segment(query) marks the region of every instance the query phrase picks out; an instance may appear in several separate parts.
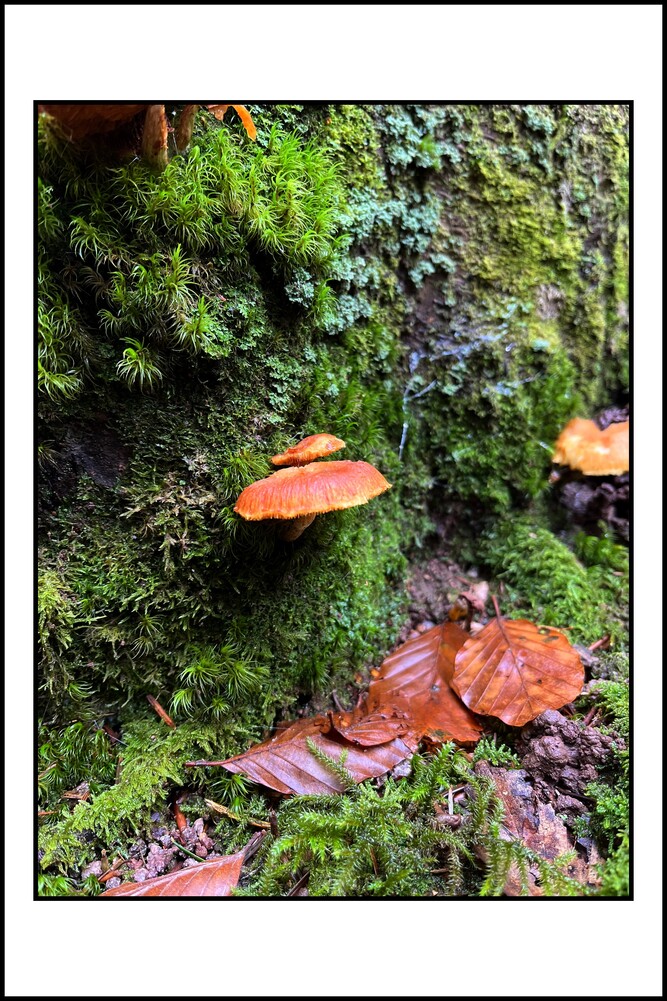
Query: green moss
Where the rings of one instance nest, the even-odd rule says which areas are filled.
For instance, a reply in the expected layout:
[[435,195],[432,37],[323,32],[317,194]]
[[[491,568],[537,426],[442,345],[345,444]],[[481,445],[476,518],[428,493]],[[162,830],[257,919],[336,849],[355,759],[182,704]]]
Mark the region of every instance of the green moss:
[[[44,866],[75,867],[101,843],[116,844],[164,798],[168,783],[184,781],[182,761],[211,747],[218,758],[241,751],[318,688],[380,661],[400,631],[405,605],[406,554],[426,543],[434,523],[454,518],[457,540],[485,535],[489,561],[516,591],[516,600],[561,622],[574,610],[578,635],[600,638],[585,602],[625,600],[615,565],[586,544],[562,564],[558,588],[551,587],[527,554],[527,570],[488,524],[544,492],[553,439],[568,418],[615,396],[626,386],[627,114],[624,108],[253,105],[259,140],[253,145],[233,118],[221,125],[202,112],[190,147],[157,176],[140,162],[111,162],[67,143],[48,119],[39,122],[39,353],[42,494],[40,612],[43,739],[44,805],[55,810],[61,792],[91,776],[95,791],[90,803],[43,818]],[[372,460],[394,487],[365,508],[320,517],[296,545],[281,544],[271,526],[241,522],[232,509],[242,487],[270,471],[269,457],[305,435],[327,429],[347,441],[346,458]],[[245,810],[253,800],[242,779],[196,771],[187,776],[190,786]],[[163,735],[146,717],[146,693],[170,707],[182,737]],[[112,747],[101,725],[112,719],[131,749]],[[409,866],[405,886],[425,879]],[[113,783],[119,752],[123,759],[120,783]],[[382,810],[369,795],[363,810]]]
[[[320,754],[320,760],[336,771],[349,790],[342,796],[297,796],[282,803],[277,816],[280,837],[265,841],[251,881],[236,894],[254,896],[284,896],[306,871],[309,896],[447,896],[476,893],[488,896],[501,895],[510,867],[517,864],[527,886],[529,865],[538,867],[546,893],[557,895],[581,892],[562,872],[558,862],[548,863],[517,841],[505,841],[499,836],[504,813],[489,781],[474,774],[462,753],[449,743],[431,757],[413,756],[411,777],[401,780],[388,779],[379,790],[372,781],[358,785],[345,773],[344,762],[332,762]],[[471,791],[469,810],[457,829],[437,825],[434,804],[445,799],[448,787],[466,781]],[[481,855],[489,860],[484,869],[475,860]]]
[[[499,520],[486,534],[478,548],[479,556],[505,584],[507,599],[503,606],[503,612],[514,617],[527,617],[546,625],[553,625],[566,629],[571,641],[589,644],[609,634],[613,642],[626,642],[627,629],[629,573],[627,554],[614,544],[605,546],[580,544],[591,560],[604,559],[604,552],[611,553],[612,564],[593,562],[587,566],[580,562],[570,548],[529,516]],[[612,569],[622,565],[624,570]]]

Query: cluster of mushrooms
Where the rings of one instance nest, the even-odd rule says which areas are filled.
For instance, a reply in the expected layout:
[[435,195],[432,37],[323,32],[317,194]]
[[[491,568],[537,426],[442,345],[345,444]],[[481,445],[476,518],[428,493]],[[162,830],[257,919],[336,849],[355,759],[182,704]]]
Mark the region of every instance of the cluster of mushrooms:
[[307,437],[283,453],[272,457],[273,465],[286,467],[252,484],[243,490],[233,510],[245,519],[252,521],[275,519],[287,522],[281,529],[282,539],[294,542],[313,521],[317,514],[363,505],[392,486],[375,467],[364,461],[342,461],[320,462],[314,461],[345,447],[345,442],[330,434],[321,433]]

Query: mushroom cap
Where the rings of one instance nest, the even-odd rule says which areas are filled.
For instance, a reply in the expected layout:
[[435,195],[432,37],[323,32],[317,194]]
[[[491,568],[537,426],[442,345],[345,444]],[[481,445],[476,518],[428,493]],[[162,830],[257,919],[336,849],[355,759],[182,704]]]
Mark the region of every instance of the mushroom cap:
[[38,106],[40,112],[46,112],[59,121],[69,134],[72,140],[81,140],[88,136],[112,131],[120,125],[128,121],[147,108],[148,103],[134,104],[121,104],[107,103],[87,104],[75,103],[71,104],[49,103]]
[[322,433],[309,436],[288,449],[283,453],[272,457],[272,464],[279,466],[300,466],[346,447],[344,441],[328,433]]
[[282,469],[252,484],[243,490],[237,501],[234,510],[247,520],[290,519],[310,514],[318,514],[360,505],[389,489],[391,485],[377,469],[367,462],[345,460],[322,463],[312,463],[307,466]]
[[587,475],[619,475],[629,470],[629,421],[609,425],[605,430],[601,430],[590,420],[575,418],[562,431],[556,443],[553,461],[580,471]]

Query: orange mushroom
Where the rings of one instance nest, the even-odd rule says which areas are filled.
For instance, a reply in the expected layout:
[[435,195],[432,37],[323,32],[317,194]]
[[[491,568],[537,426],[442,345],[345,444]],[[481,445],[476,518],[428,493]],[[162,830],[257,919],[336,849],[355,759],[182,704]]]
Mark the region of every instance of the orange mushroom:
[[245,519],[252,521],[270,519],[290,520],[281,533],[286,541],[295,541],[314,519],[317,514],[344,509],[363,504],[387,490],[391,486],[377,469],[367,462],[343,460],[292,467],[280,470],[244,489],[238,499],[234,510]]
[[619,475],[629,470],[629,421],[609,425],[605,430],[601,430],[590,420],[575,418],[562,431],[556,443],[553,461],[592,476]]
[[346,447],[344,441],[330,434],[322,433],[306,437],[296,445],[289,448],[283,453],[272,457],[272,464],[279,466],[303,466],[317,459]]

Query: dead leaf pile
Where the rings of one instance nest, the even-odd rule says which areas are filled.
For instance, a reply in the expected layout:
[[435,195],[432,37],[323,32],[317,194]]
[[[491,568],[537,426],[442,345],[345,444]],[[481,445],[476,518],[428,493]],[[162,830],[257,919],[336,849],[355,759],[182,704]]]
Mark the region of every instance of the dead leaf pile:
[[[187,762],[188,766],[220,766],[284,794],[323,794],[344,791],[345,781],[325,759],[341,764],[356,783],[387,773],[415,752],[422,740],[434,747],[451,740],[463,747],[475,746],[485,730],[479,715],[491,715],[518,727],[551,708],[559,708],[572,700],[583,687],[584,671],[581,659],[562,632],[525,621],[503,620],[496,605],[497,616],[475,636],[470,636],[454,622],[446,622],[408,640],[386,658],[357,707],[351,712],[328,713],[283,725],[273,737],[228,760]],[[485,597],[472,596],[483,606]]]

